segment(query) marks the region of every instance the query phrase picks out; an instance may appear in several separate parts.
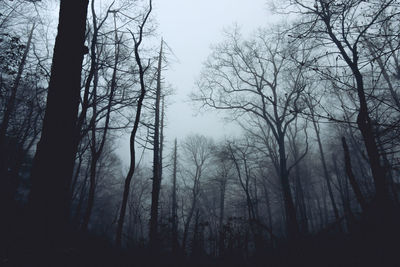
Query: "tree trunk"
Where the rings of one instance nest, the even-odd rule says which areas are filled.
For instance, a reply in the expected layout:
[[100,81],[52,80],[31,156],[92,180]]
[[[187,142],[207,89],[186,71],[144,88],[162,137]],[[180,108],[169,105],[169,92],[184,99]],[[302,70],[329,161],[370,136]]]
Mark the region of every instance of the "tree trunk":
[[192,246],[191,256],[192,258],[196,258],[198,256],[200,247],[199,240],[199,216],[199,209],[196,209],[195,220],[193,232]]
[[95,195],[96,183],[96,169],[97,163],[99,158],[97,153],[94,153],[91,160],[90,167],[89,191],[88,198],[88,202],[86,208],[85,214],[84,214],[82,223],[81,228],[82,231],[85,232],[88,230],[88,227],[94,204]]
[[273,229],[273,220],[271,206],[270,195],[269,195],[267,187],[264,184],[264,192],[266,204],[267,209],[268,219],[269,226],[271,233],[271,239],[272,241]]
[[296,211],[293,201],[292,195],[290,187],[288,174],[287,169],[287,164],[283,133],[282,135],[281,133],[279,143],[279,149],[280,171],[280,177],[283,193],[284,202],[286,215],[286,221],[289,239],[296,239],[299,235],[299,228],[297,220]]
[[339,213],[333,193],[332,187],[331,184],[331,178],[329,174],[322,145],[320,136],[320,132],[319,127],[316,122],[314,118],[314,112],[312,107],[310,107],[312,115],[312,120],[317,139],[318,146],[320,154],[320,157],[323,168],[324,176],[327,186],[328,191],[335,217],[336,221],[339,221],[340,218]]
[[76,189],[77,181],[78,183],[79,174],[81,173],[81,169],[83,160],[83,153],[79,153],[78,158],[78,165],[73,167],[76,169],[73,177],[70,192],[70,197],[72,203],[74,196],[74,194]]
[[193,196],[191,209],[190,209],[186,222],[184,226],[184,230],[182,242],[182,249],[185,253],[186,248],[186,244],[189,231],[189,227],[190,227],[191,220],[193,216],[194,211],[196,207],[196,201],[197,197],[195,193],[194,192]]
[[172,199],[172,244],[173,252],[176,253],[178,252],[178,246],[179,248],[178,239],[178,233],[177,212],[177,201],[176,194],[177,186],[176,182],[177,174],[177,139],[175,139],[174,144],[173,168],[173,178]]
[[150,223],[149,236],[150,246],[152,250],[157,249],[158,237],[157,233],[158,229],[158,206],[161,182],[160,171],[161,168],[160,163],[160,138],[159,134],[160,126],[160,107],[161,85],[161,79],[162,57],[162,51],[163,41],[161,41],[161,46],[159,54],[158,64],[157,83],[156,93],[155,112],[154,133],[153,144],[154,148],[153,153],[153,170],[152,193],[151,211],[150,218]]
[[[300,172],[300,168],[297,163],[295,167],[295,179],[296,187],[295,185],[296,193],[295,191],[296,200],[296,204],[298,204],[299,210],[299,215],[301,218],[301,232],[307,234],[309,230],[308,228],[308,224],[307,211],[304,198],[304,193],[303,186],[301,182]],[[298,156],[296,154],[295,159],[297,162]]]
[[86,193],[85,195],[87,181],[89,177],[89,175],[88,170],[90,166],[88,165],[85,171],[85,175],[84,180],[80,183],[82,184],[80,190],[79,194],[79,198],[78,203],[76,208],[75,213],[72,219],[72,224],[76,226],[77,229],[80,225],[80,217],[82,208],[85,198]]
[[47,99],[47,104],[43,122],[42,135],[38,144],[31,173],[32,188],[29,197],[31,224],[38,241],[62,242],[62,235],[68,223],[70,210],[70,200],[69,195],[76,149],[75,136],[75,128],[78,110],[81,85],[81,73],[83,57],[85,53],[84,45],[88,0],[61,0],[60,7],[58,31],[56,39]]
[[87,112],[89,108],[89,97],[91,84],[93,80],[97,78],[98,68],[98,60],[97,56],[96,49],[98,37],[98,32],[100,28],[97,24],[97,17],[95,11],[95,0],[92,0],[91,5],[93,33],[90,48],[90,67],[88,75],[86,81],[85,81],[83,97],[80,113],[78,117],[75,129],[75,140],[74,149],[75,147],[74,156],[78,151],[80,141],[81,142],[84,135],[82,131],[83,126],[86,119]]
[[348,192],[348,188],[347,180],[343,181],[340,174],[339,169],[337,165],[337,161],[336,157],[333,153],[332,155],[332,159],[334,166],[334,170],[338,181],[340,192],[342,203],[343,210],[346,221],[346,224],[349,231],[354,220],[354,217],[351,210],[349,198],[347,192]]
[[350,154],[348,148],[345,138],[346,137],[342,137],[342,144],[344,151],[344,156],[345,166],[346,172],[353,190],[355,194],[356,198],[360,205],[363,212],[367,209],[367,204],[362,194],[352,170]]
[[339,50],[345,61],[350,68],[356,81],[356,87],[359,103],[359,107],[357,119],[357,124],[362,136],[367,153],[374,182],[376,194],[375,198],[378,209],[384,209],[385,206],[390,200],[386,180],[385,170],[381,163],[380,157],[372,123],[369,115],[369,111],[365,94],[363,78],[358,65],[358,59],[359,57],[356,44],[352,50],[352,60],[341,43],[334,34],[330,22],[330,18],[324,16],[323,20],[327,27],[328,34]]
[[221,182],[220,187],[220,204],[219,223],[219,254],[221,257],[224,253],[225,245],[225,240],[224,226],[223,222],[224,222],[225,201],[226,181],[224,176],[224,180]]

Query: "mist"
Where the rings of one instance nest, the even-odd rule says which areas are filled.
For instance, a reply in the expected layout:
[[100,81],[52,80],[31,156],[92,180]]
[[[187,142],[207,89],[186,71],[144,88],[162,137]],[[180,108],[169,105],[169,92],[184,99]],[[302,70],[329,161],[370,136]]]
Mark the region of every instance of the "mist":
[[5,0],[0,3],[0,256],[1,266],[380,266],[397,266],[400,216],[399,137],[400,123],[399,4],[392,0],[298,1],[224,1],[80,0]]

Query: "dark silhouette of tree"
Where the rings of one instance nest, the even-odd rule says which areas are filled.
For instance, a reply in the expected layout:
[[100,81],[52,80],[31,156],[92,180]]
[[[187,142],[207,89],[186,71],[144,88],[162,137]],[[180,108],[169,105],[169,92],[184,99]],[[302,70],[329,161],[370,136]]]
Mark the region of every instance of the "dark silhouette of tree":
[[162,168],[160,160],[162,156],[160,152],[160,113],[161,91],[161,78],[162,62],[163,50],[162,52],[163,44],[162,40],[159,54],[157,72],[157,83],[155,105],[154,131],[153,140],[153,170],[152,193],[152,197],[150,219],[150,223],[149,240],[151,248],[155,250],[157,249],[158,245],[158,207],[159,198],[161,186],[161,168]]
[[367,204],[363,196],[355,178],[352,168],[350,155],[346,140],[343,136],[342,138],[342,142],[344,154],[345,167],[346,173],[347,175],[353,190],[356,196],[356,198],[360,205],[362,209],[362,211],[366,211],[367,207]]
[[46,110],[44,116],[42,134],[38,144],[31,173],[32,187],[29,197],[29,201],[33,230],[39,241],[44,239],[60,243],[59,233],[63,233],[68,222],[69,216],[70,201],[69,194],[75,157],[74,153],[76,144],[74,131],[76,125],[79,102],[82,62],[87,49],[84,45],[88,0],[61,0],[60,7],[58,30],[54,50],[50,81],[48,91]]
[[172,183],[172,201],[171,205],[172,221],[172,247],[174,254],[178,253],[179,246],[178,235],[178,216],[177,211],[178,207],[177,200],[177,174],[178,156],[178,152],[177,139],[174,140],[173,160],[173,164]]
[[[386,171],[383,165],[376,138],[375,124],[371,118],[371,110],[368,104],[368,98],[365,86],[365,78],[362,71],[362,41],[369,36],[375,36],[374,32],[386,20],[382,17],[395,3],[395,1],[377,1],[365,2],[361,0],[347,1],[348,3],[338,4],[328,1],[321,0],[312,4],[299,1],[292,2],[305,19],[302,23],[297,25],[294,37],[298,39],[310,38],[324,40],[335,49],[335,53],[339,55],[351,72],[354,83],[351,87],[356,91],[358,103],[357,126],[362,136],[373,178],[376,192],[375,199],[375,204],[381,208],[387,205],[389,199],[389,195],[386,176]],[[386,18],[390,20],[397,15]],[[359,12],[360,9],[365,11],[366,13]]]

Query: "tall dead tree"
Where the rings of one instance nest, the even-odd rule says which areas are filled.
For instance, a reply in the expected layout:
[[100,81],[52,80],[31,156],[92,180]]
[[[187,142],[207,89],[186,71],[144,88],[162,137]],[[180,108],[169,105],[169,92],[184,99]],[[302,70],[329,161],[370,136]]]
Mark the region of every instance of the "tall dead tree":
[[160,130],[160,141],[159,148],[160,146],[159,153],[160,156],[159,159],[160,164],[159,162],[160,167],[159,172],[160,180],[162,180],[163,174],[163,158],[164,144],[165,134],[164,136],[165,118],[165,95],[162,95],[161,98],[161,111]]
[[161,159],[160,152],[160,111],[161,89],[161,77],[163,49],[163,42],[161,39],[161,44],[158,61],[157,76],[156,96],[155,103],[155,119],[154,124],[153,147],[153,170],[152,193],[151,209],[150,218],[150,227],[149,234],[150,246],[153,250],[157,247],[158,233],[157,235],[158,221],[158,206],[161,183],[161,168],[162,168],[160,160]]

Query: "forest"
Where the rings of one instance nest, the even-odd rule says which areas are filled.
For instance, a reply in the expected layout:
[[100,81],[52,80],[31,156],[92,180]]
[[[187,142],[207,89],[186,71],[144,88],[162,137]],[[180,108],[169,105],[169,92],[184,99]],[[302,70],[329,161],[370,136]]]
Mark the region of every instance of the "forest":
[[[264,1],[280,21],[254,30],[250,35],[244,34],[238,24],[221,32],[222,39],[214,43],[187,97],[194,108],[201,113],[221,114],[240,129],[240,134],[218,138],[194,132],[182,138],[167,135],[168,121],[179,116],[168,109],[176,96],[166,74],[174,59],[174,50],[157,30],[157,0],[0,0],[0,266],[345,266],[400,266],[400,43],[400,0],[300,0]],[[120,146],[129,147],[129,158],[122,157]]]

